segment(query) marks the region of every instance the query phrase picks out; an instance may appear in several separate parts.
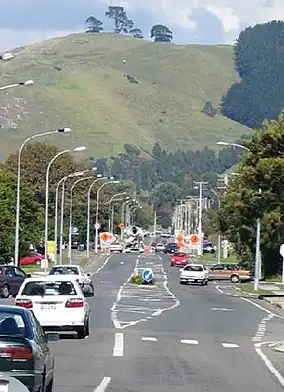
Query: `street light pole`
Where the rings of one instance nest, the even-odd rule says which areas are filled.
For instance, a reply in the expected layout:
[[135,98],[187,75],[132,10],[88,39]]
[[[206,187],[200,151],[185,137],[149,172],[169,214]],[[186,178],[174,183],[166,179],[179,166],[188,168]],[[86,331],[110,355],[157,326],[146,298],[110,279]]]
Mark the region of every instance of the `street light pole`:
[[98,251],[98,224],[99,206],[99,197],[101,189],[108,184],[116,184],[120,182],[111,180],[104,183],[97,189],[96,200],[96,213],[95,230],[95,252],[97,255]]
[[[89,187],[87,197],[87,226],[86,239],[86,243],[87,259],[89,259],[90,255],[90,217],[91,213],[90,209],[91,205],[91,192],[93,187],[98,181],[107,179],[107,177],[100,177],[93,181]],[[96,254],[97,252],[97,247],[96,249]]]
[[[69,220],[68,245],[68,254],[69,264],[72,264],[72,246],[71,248],[72,242],[72,233],[73,213],[73,191],[75,186],[80,182],[94,178],[94,176],[86,176],[88,177],[81,178],[75,181],[72,185],[70,192],[70,200],[69,207],[70,205],[69,212]],[[85,173],[84,171],[83,174]]]
[[71,128],[61,128],[63,129],[58,129],[53,131],[49,131],[35,134],[25,140],[24,141],[21,145],[19,149],[17,161],[17,186],[16,207],[16,211],[15,234],[15,238],[14,259],[14,263],[19,266],[19,232],[20,226],[19,228],[20,218],[20,194],[21,188],[20,190],[21,182],[21,158],[23,149],[26,145],[29,142],[37,138],[59,133],[66,133],[71,132]]
[[17,87],[24,86],[30,86],[34,84],[34,81],[32,80],[27,80],[27,81],[16,83],[13,84],[0,87],[0,91],[1,91]]
[[[52,158],[48,164],[46,171],[46,175],[45,194],[45,215],[44,246],[44,260],[42,260],[42,268],[47,269],[48,251],[48,218],[49,196],[49,177],[50,169],[54,161],[59,157],[64,154],[71,152],[72,150],[68,149],[69,150],[63,150],[58,153]],[[73,150],[75,152],[83,151],[87,148],[84,146],[80,147],[78,147],[74,149]]]
[[205,185],[208,183],[204,181],[199,181],[201,182],[195,182],[199,187],[199,200],[198,219],[198,226],[199,244],[198,253],[200,257],[203,253],[203,249],[202,226],[202,210],[203,192],[203,185]]
[[[220,224],[220,219],[219,217],[218,232],[217,246],[218,250],[217,259],[217,263],[220,264],[221,262],[221,241]],[[218,203],[218,207],[219,213],[221,208],[221,203],[220,198],[218,194],[215,190],[211,189],[211,192],[216,196]]]

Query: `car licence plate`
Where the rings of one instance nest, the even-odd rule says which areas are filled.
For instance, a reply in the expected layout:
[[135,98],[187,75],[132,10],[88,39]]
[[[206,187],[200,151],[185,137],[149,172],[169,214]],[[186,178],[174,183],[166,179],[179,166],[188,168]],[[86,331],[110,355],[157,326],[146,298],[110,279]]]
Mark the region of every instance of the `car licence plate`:
[[56,309],[56,305],[54,304],[41,304],[41,310],[54,310]]

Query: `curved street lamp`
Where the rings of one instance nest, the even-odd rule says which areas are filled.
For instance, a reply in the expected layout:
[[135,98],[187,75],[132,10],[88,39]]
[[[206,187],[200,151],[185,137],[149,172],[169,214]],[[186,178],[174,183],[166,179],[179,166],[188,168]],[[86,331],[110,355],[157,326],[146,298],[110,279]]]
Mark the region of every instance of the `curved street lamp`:
[[20,265],[19,258],[19,232],[20,226],[19,228],[20,216],[20,200],[21,166],[21,157],[23,148],[25,147],[27,143],[37,138],[59,133],[67,133],[71,132],[71,128],[61,128],[59,129],[35,134],[25,140],[24,141],[21,145],[18,152],[17,165],[17,189],[16,194],[17,192],[16,201],[16,212],[15,235],[15,240],[14,259],[14,263],[19,266]]
[[[95,177],[93,176],[88,176],[83,178],[82,178],[75,181],[72,185],[72,186],[70,190],[69,215],[69,222],[68,241],[68,254],[69,264],[72,264],[72,240],[73,212],[73,191],[76,185],[81,182],[87,180],[92,179]],[[97,174],[97,179],[99,179],[103,176],[101,174]],[[95,170],[98,168],[94,168],[91,170]]]
[[44,260],[42,260],[42,268],[46,269],[47,268],[46,263],[47,265],[48,249],[48,218],[49,196],[49,175],[50,169],[54,161],[59,157],[64,154],[72,152],[80,152],[86,150],[86,146],[81,146],[73,149],[69,149],[61,151],[54,156],[50,161],[47,167],[46,172],[45,196],[45,221],[44,242]]
[[[64,202],[65,184],[68,178],[71,178],[84,175],[86,173],[83,171],[79,172],[75,172],[71,174],[67,175],[60,179],[58,183],[57,182],[55,197],[55,222],[54,239],[57,247],[58,235],[58,200],[59,188],[62,183],[61,196],[60,219],[60,236],[59,245],[60,263],[62,263],[62,256],[63,236],[64,214]],[[57,258],[57,251],[55,254],[55,262]]]
[[26,80],[28,81],[20,82],[16,83],[0,87],[0,91],[6,90],[17,87],[24,86],[30,86],[34,84],[34,81],[32,80]]
[[103,189],[103,187],[109,184],[117,184],[121,181],[112,180],[104,183],[97,189],[96,204],[96,212],[95,231],[95,252],[97,255],[98,251],[98,233],[99,227],[98,229],[99,222],[98,224],[99,208],[99,197],[101,189]]

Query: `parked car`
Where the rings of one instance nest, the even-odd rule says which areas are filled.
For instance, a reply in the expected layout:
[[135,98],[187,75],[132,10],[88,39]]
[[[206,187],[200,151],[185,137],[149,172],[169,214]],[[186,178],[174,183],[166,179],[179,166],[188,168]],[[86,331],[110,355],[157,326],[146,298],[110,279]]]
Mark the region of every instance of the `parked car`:
[[213,266],[212,266],[209,272],[209,279],[212,280],[229,280],[233,283],[235,283],[249,281],[252,279],[252,275],[251,271],[247,270],[241,268],[235,264],[217,264]]
[[15,300],[15,305],[32,310],[35,316],[38,320],[43,329],[51,331],[53,330],[70,331],[76,332],[79,339],[83,339],[89,335],[90,311],[90,307],[84,296],[82,289],[76,279],[72,279],[69,275],[48,275],[47,277],[29,278],[24,281]]
[[39,253],[33,253],[20,259],[20,266],[33,265],[39,265],[41,264],[41,260],[44,260],[44,255],[43,255]]
[[[53,388],[54,368],[54,359],[47,343],[50,339],[54,340],[56,334],[45,334],[42,328],[32,312],[22,307],[8,306],[0,305],[0,362],[1,376],[12,376],[26,386],[29,392],[52,392]],[[17,389],[12,389],[12,391],[17,391]],[[22,392],[24,389],[18,389]]]
[[0,296],[3,298],[7,298],[11,295],[16,296],[21,285],[26,278],[30,277],[30,274],[26,274],[23,270],[17,267],[9,265],[1,265],[0,268]]
[[176,252],[172,257],[171,255],[171,266],[184,266],[188,264],[190,259],[188,255],[185,253],[180,252]]
[[203,286],[208,284],[208,271],[207,269],[204,265],[200,264],[189,264],[179,271],[181,272],[180,276],[180,284],[197,283],[198,283]]
[[174,254],[177,250],[178,248],[176,243],[169,243],[165,246],[164,253],[167,254]]
[[205,242],[203,245],[203,253],[211,254],[215,254],[215,248],[212,242]]

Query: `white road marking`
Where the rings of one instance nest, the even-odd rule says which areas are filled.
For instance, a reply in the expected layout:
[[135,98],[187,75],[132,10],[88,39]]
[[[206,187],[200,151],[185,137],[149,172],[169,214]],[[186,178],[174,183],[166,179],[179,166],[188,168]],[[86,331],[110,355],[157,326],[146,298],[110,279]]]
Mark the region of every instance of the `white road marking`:
[[111,378],[109,377],[104,377],[99,385],[98,385],[94,391],[95,392],[104,392],[108,386],[109,382],[110,384]]
[[[141,257],[141,255],[139,255],[136,260],[134,270],[125,283],[119,288],[116,299],[112,306],[111,311],[111,318],[115,328],[120,329],[124,329],[137,324],[148,320],[156,316],[160,316],[164,312],[175,308],[180,306],[180,302],[170,290],[167,285],[168,281],[167,276],[162,264],[155,264],[155,269],[157,269],[152,271],[156,277],[159,276],[163,280],[162,284],[163,288],[147,286],[143,287],[131,288],[127,287],[132,277],[139,268],[138,264]],[[119,304],[122,299],[123,298],[139,299],[140,301],[143,294],[145,299],[145,293],[148,299],[151,299],[151,302],[158,302],[153,300],[154,298],[165,299],[165,298],[169,301],[174,303],[173,305],[160,309],[148,309],[148,315],[150,311],[151,312],[148,317],[139,319],[134,321],[125,322],[119,321],[118,316],[118,312],[133,312],[135,305],[132,309],[123,305]],[[160,256],[158,257],[162,260]]]
[[228,343],[222,343],[220,344],[224,347],[222,348],[238,348],[239,346],[238,344]]
[[157,339],[158,338],[152,337],[146,337],[142,336],[141,339],[143,341],[150,341],[154,342],[155,341],[156,343]]
[[219,286],[215,286],[215,287],[219,293],[224,294],[224,292]]
[[225,311],[230,312],[235,311],[235,309],[225,308],[212,308],[212,311],[224,311],[227,312]]
[[197,345],[200,343],[196,340],[187,340],[183,339],[179,341],[183,344],[195,345]]
[[255,346],[255,350],[256,352],[260,357],[268,369],[272,374],[274,376],[275,376],[278,381],[283,388],[284,386],[284,378],[282,374],[277,370],[269,359],[263,352],[261,348],[264,343],[257,343],[253,346]]
[[94,274],[97,274],[98,273],[105,267],[112,255],[108,257],[105,261],[102,266],[95,270]]
[[265,308],[251,300],[243,297],[241,297],[241,299],[251,304],[261,310],[267,313],[268,314],[272,315],[272,316],[277,318],[284,319],[284,317],[276,314]]
[[113,356],[123,356],[124,348],[124,334],[122,333],[115,333],[114,345],[113,350]]

